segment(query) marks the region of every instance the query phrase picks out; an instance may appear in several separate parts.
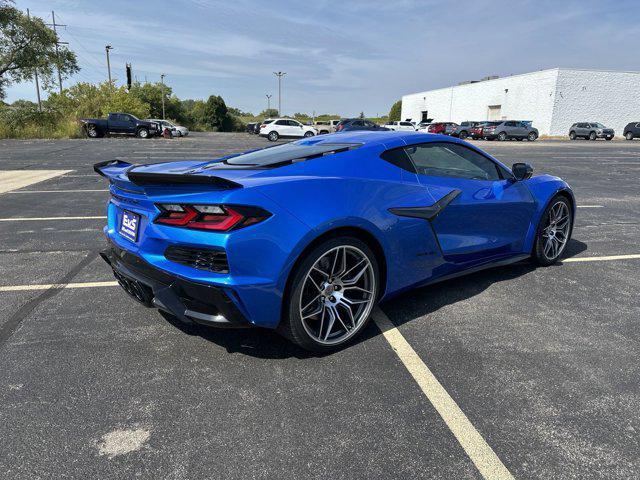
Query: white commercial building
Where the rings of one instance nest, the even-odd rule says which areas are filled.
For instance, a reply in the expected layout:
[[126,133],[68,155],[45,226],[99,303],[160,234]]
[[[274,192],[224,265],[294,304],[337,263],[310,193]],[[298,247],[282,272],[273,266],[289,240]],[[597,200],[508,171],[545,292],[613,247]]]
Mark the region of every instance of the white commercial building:
[[461,122],[467,120],[475,121],[504,119],[532,121],[541,135],[567,135],[572,124],[576,122],[599,122],[614,129],[617,135],[622,135],[623,128],[631,121],[640,121],[640,72],[628,72],[555,68],[536,72],[499,78],[493,77],[479,81],[466,82],[460,85],[403,96],[401,118],[416,121],[424,120]]

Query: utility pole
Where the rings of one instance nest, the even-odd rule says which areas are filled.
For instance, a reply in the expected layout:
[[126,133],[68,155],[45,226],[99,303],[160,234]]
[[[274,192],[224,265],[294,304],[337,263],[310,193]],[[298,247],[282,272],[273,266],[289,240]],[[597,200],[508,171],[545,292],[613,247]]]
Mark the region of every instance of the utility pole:
[[[39,85],[39,81],[38,76],[37,69],[34,69],[34,73],[37,96],[38,106],[38,111],[42,113],[42,107],[40,94]],[[30,21],[30,12],[28,8],[27,10],[27,16]]]
[[109,52],[109,51],[114,48],[110,45],[107,45],[105,46],[107,63],[108,73],[108,79],[111,84],[112,79],[111,76]]
[[266,96],[268,103],[267,114],[267,116],[270,109],[270,100],[272,96],[272,94],[266,94]]
[[164,80],[165,74],[161,74],[160,77],[161,77],[162,95],[162,118],[164,121],[165,117],[165,103],[164,84]]
[[278,72],[274,72],[274,76],[275,74],[277,78],[278,76],[278,94],[279,92],[278,101],[278,116],[281,116],[281,83],[282,77],[286,76],[286,72],[282,72],[280,71]]
[[[59,90],[62,94],[62,81],[60,67],[59,48],[57,47],[61,44],[68,45],[68,42],[61,42],[56,38],[55,50],[57,59],[57,68],[59,84]],[[60,26],[61,27],[66,27],[66,25],[61,24],[57,24],[55,20],[55,13],[56,12],[52,11],[52,24],[46,24],[49,26],[53,27],[53,30],[57,38],[57,31],[56,27]]]

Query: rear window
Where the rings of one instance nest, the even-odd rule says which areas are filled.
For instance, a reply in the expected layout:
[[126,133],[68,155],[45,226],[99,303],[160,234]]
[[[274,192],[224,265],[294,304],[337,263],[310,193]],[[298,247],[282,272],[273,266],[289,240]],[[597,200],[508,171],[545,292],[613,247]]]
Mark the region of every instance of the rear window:
[[349,150],[359,147],[362,144],[356,143],[321,143],[311,140],[302,140],[298,141],[266,148],[259,150],[249,152],[228,158],[221,162],[214,163],[207,167],[212,169],[229,167],[244,168],[274,168],[278,166],[322,156]]

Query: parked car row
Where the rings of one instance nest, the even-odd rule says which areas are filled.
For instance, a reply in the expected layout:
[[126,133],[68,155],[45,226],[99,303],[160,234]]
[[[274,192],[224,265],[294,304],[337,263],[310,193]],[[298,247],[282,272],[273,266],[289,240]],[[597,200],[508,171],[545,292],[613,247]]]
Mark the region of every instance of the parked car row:
[[121,135],[136,136],[140,138],[149,138],[162,135],[167,130],[171,136],[176,136],[183,137],[189,134],[188,128],[174,124],[170,121],[157,119],[151,119],[141,120],[130,114],[118,112],[110,113],[106,119],[90,118],[84,118],[78,120],[88,138],[98,138],[109,135]]
[[[367,119],[357,118],[323,121],[318,121],[312,126],[306,126],[293,119],[281,118],[277,119],[267,119],[259,123],[248,123],[247,132],[255,133],[274,141],[280,138],[294,138],[315,135],[359,130],[380,131],[390,130],[395,131],[414,131],[455,136],[461,139],[488,140],[504,141],[513,139],[519,140],[535,141],[539,136],[538,130],[532,126],[532,121],[509,120],[489,121],[464,121],[459,124],[452,122],[422,122],[417,124],[409,121],[400,121],[388,122],[383,127]],[[600,138],[611,141],[615,134],[614,130],[596,122],[577,122],[570,127],[569,137],[572,141],[581,138],[592,140]],[[631,122],[625,128],[623,134],[628,141],[640,137],[640,122]]]

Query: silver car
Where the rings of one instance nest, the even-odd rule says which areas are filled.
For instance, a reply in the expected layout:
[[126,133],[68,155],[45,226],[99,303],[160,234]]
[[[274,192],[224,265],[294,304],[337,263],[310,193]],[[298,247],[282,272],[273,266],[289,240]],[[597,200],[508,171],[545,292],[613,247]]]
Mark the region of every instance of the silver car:
[[189,130],[187,127],[176,125],[171,122],[167,120],[151,119],[150,121],[157,122],[160,126],[161,133],[166,127],[170,130],[173,136],[184,137],[189,134]]
[[483,137],[488,140],[496,139],[500,141],[511,139],[521,140],[526,139],[529,141],[535,141],[539,135],[537,128],[532,127],[531,122],[525,121],[512,121],[507,120],[501,121],[487,122],[483,129]]
[[575,140],[578,138],[583,138],[591,140],[595,140],[598,138],[604,138],[607,140],[612,140],[615,134],[614,130],[606,127],[600,123],[594,122],[587,123],[586,121],[581,123],[575,123],[570,127],[569,136],[570,140]]

